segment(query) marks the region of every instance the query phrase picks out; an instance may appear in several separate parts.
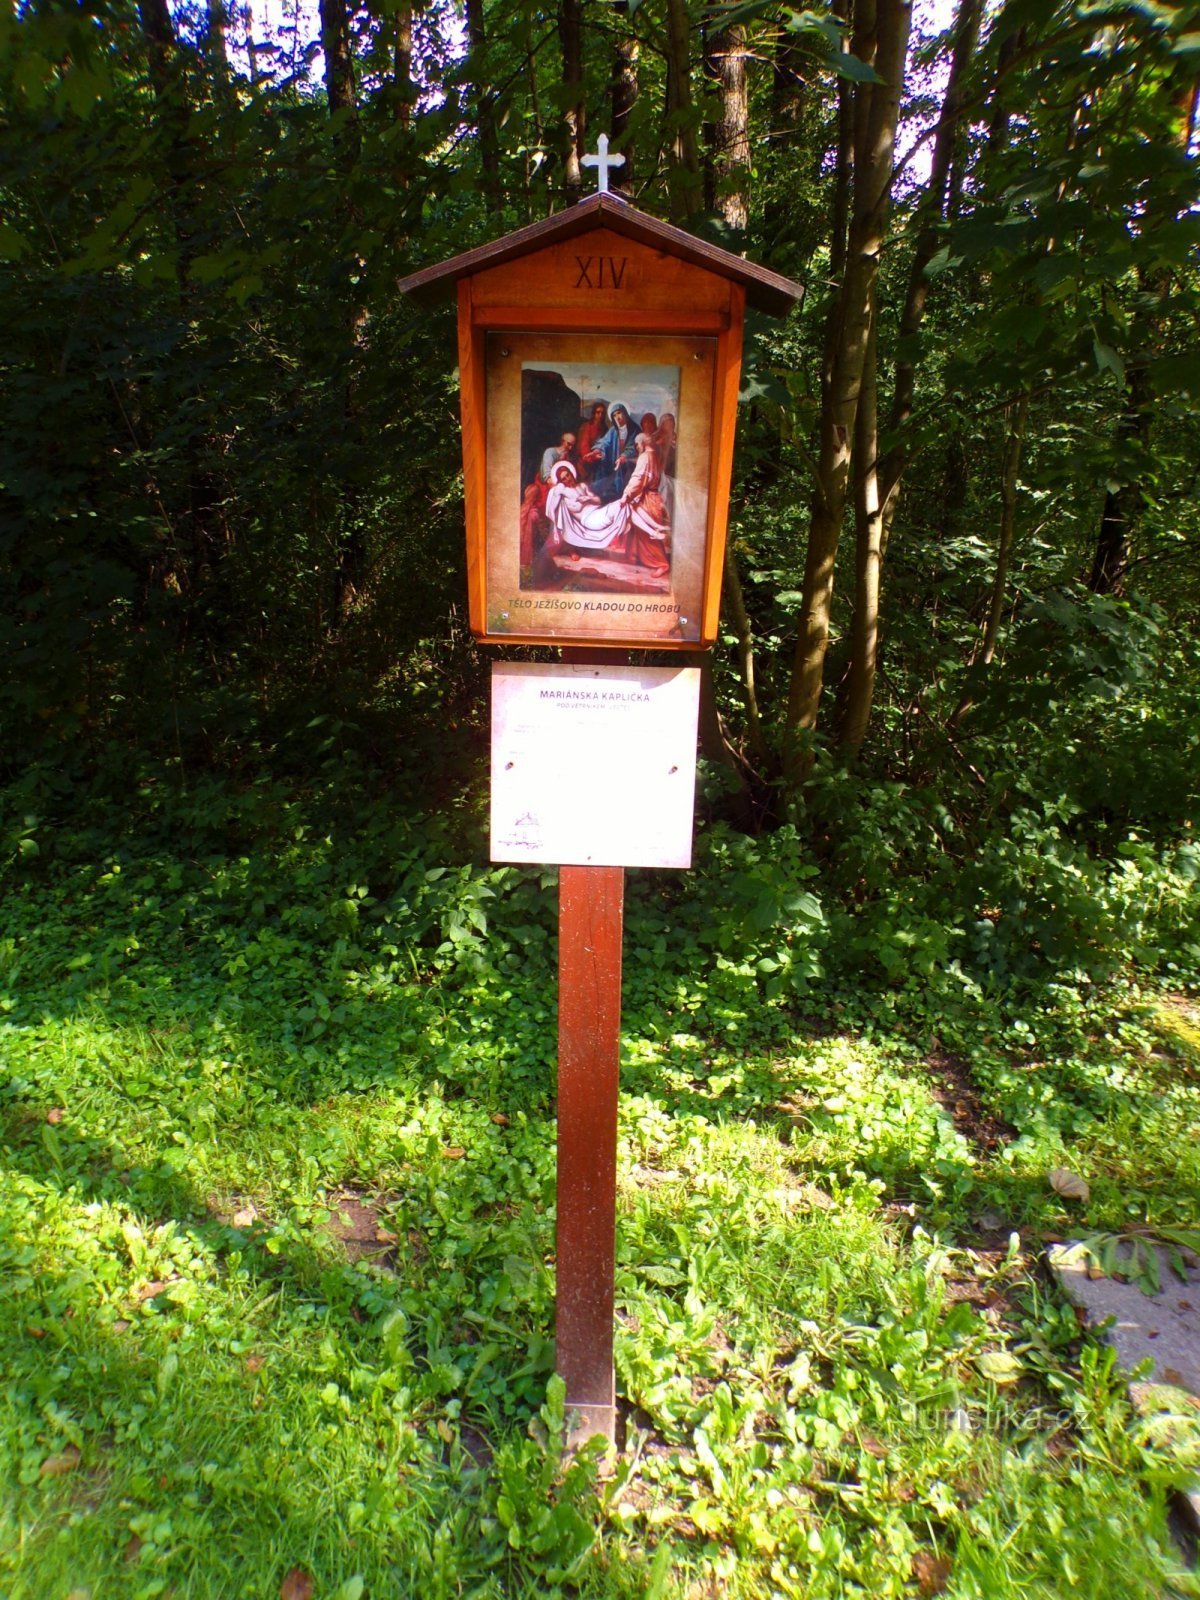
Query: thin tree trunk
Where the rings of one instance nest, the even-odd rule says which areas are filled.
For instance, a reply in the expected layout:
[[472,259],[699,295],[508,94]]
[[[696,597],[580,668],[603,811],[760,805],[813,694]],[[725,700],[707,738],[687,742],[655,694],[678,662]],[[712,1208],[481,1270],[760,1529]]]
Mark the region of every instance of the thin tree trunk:
[[[1141,480],[1151,437],[1154,410],[1152,390],[1147,360],[1162,342],[1163,306],[1172,286],[1170,269],[1160,267],[1147,276],[1139,270],[1139,288],[1157,303],[1152,310],[1139,310],[1134,325],[1134,338],[1144,353],[1130,370],[1116,431],[1117,445],[1127,458],[1116,463],[1123,480],[1118,488],[1106,491],[1088,585],[1092,593],[1121,595],[1131,558],[1131,541],[1146,500]],[[1176,124],[1173,130],[1173,142],[1185,157],[1190,148],[1195,128],[1200,82],[1185,78],[1175,97]]]
[[854,450],[856,542],[854,610],[851,631],[851,658],[839,742],[845,756],[852,759],[863,743],[871,712],[878,654],[879,603],[884,531],[878,453],[877,328],[874,302],[876,289],[872,286],[871,322],[859,404],[856,417]]
[[635,140],[631,119],[638,93],[638,40],[629,31],[629,0],[612,0],[619,30],[615,39],[609,90],[611,131],[609,140],[613,149],[625,157],[624,165],[616,170],[611,184],[616,190],[632,193],[634,188]]
[[739,669],[747,721],[747,745],[757,761],[762,759],[764,752],[755,677],[753,631],[731,542],[727,543],[724,558],[725,591],[737,639]]
[[565,103],[563,112],[566,137],[564,180],[568,203],[573,205],[581,198],[582,188],[581,160],[585,150],[585,108],[583,86],[582,41],[582,0],[559,0],[558,29],[562,54]]
[[694,107],[691,90],[691,29],[686,0],[666,0],[667,26],[666,119],[669,142],[669,186],[671,216],[678,223],[699,213],[703,199],[701,166],[694,122]]
[[498,220],[502,217],[503,203],[499,141],[494,112],[488,89],[487,50],[483,0],[466,0],[467,35],[470,60],[472,109],[478,133],[485,203],[491,215]]
[[1007,593],[1007,586],[1015,535],[1018,478],[1029,405],[1029,395],[1023,395],[1010,410],[1002,462],[1000,487],[1001,515],[996,563],[986,619],[977,651],[969,667],[963,693],[949,722],[951,730],[957,727],[973,706],[980,676],[994,659]]
[[734,781],[737,795],[736,808],[741,823],[749,823],[752,809],[751,789],[744,764],[726,735],[716,698],[711,651],[684,653],[684,661],[701,670],[698,721],[698,747],[702,756],[723,766]]
[[[836,289],[840,288],[845,266],[855,160],[855,91],[853,83],[846,77],[838,76],[838,137],[830,233],[830,283]],[[844,21],[849,20],[849,0],[837,0],[833,12]],[[848,32],[842,39],[842,49],[848,53],[850,48]],[[831,366],[832,350],[826,345],[826,370]],[[836,328],[836,319],[830,318],[829,329]]]
[[960,0],[950,71],[936,131],[929,183],[920,207],[921,220],[901,318],[890,430],[895,442],[882,464],[879,458],[877,371],[877,329],[873,315],[855,436],[856,539],[855,604],[851,627],[851,657],[839,741],[845,755],[853,759],[865,737],[873,702],[878,651],[879,605],[882,564],[899,499],[899,492],[909,453],[903,430],[911,419],[916,369],[914,345],[924,314],[927,292],[926,269],[938,246],[938,226],[947,213],[950,179],[967,92],[968,73],[978,43],[982,0]]
[[1029,406],[1028,396],[1022,396],[1013,411],[1005,445],[1001,482],[1001,521],[996,566],[991,597],[979,657],[980,664],[986,667],[994,658],[1005,601],[1015,533],[1018,477]]
[[747,227],[749,211],[748,192],[750,173],[749,116],[746,31],[741,24],[722,29],[707,42],[705,52],[705,74],[716,87],[719,109],[718,119],[708,125],[709,157],[706,168],[706,198],[709,210],[718,212],[730,228],[743,233]]
[[207,0],[203,48],[208,67],[214,95],[218,99],[227,101],[232,90],[227,44],[228,11],[224,0]]
[[147,47],[151,80],[156,96],[161,100],[170,90],[177,48],[175,32],[166,0],[138,0],[139,21]]
[[356,116],[356,102],[354,72],[350,38],[350,32],[345,0],[320,0],[320,17],[322,48],[325,60],[325,81],[328,107],[331,115],[345,110],[352,121]]
[[[396,13],[396,34],[393,61],[394,120],[406,131],[410,128],[417,92],[412,76],[413,54],[413,6],[410,0],[401,0]],[[407,183],[406,171],[401,181]]]
[[[528,40],[526,51],[526,82],[534,133],[533,146],[539,154],[544,150],[545,136],[537,83],[536,60],[532,42]],[[534,166],[528,144],[523,155],[523,171],[525,195],[526,222],[533,221],[533,184]]]
[[[245,41],[251,88],[256,89],[261,81],[262,75],[259,69],[258,50],[254,34],[254,20],[252,7],[248,1],[239,8],[245,29]],[[293,24],[293,43],[295,43],[295,28]]]
[[794,237],[797,209],[785,187],[786,182],[780,170],[783,162],[799,146],[807,101],[807,85],[802,74],[803,61],[795,33],[783,32],[776,42],[772,63],[769,140],[775,153],[772,165],[772,178],[764,211],[764,232],[766,239],[776,244],[782,236]]
[[878,8],[866,2],[857,14],[861,24],[874,23],[869,35],[864,25],[856,26],[857,54],[869,44],[880,83],[856,85],[855,99],[864,98],[862,115],[856,105],[857,148],[853,186],[854,199],[844,278],[832,311],[837,328],[828,389],[823,401],[798,638],[789,691],[787,769],[793,781],[803,780],[811,763],[798,736],[815,728],[829,636],[836,556],[846,506],[851,452],[871,323],[872,294],[884,239],[894,160],[895,136],[911,16],[910,0],[880,0]]
[[[346,0],[319,0],[327,105],[333,128],[335,157],[344,187],[353,173],[360,149],[354,65]],[[358,495],[350,481],[343,481],[341,488],[341,530],[337,538],[334,563],[332,619],[336,625],[346,622],[362,589],[366,564],[366,548]],[[343,430],[351,443],[342,453],[342,461],[351,460],[357,407],[355,373],[356,346],[363,313],[360,292],[352,287],[347,276],[344,282],[345,299],[337,357],[343,368],[342,398]],[[355,219],[355,209],[343,186],[336,208],[342,234]]]
[[[191,111],[182,77],[178,40],[166,0],[138,0],[138,14],[147,53],[157,119],[166,137],[165,162],[169,181],[165,200],[177,251],[176,274],[180,313],[185,322],[192,321],[197,290],[191,268],[198,249],[198,222],[190,145]],[[222,495],[206,460],[208,442],[189,432],[185,447],[187,474],[187,554],[176,548],[163,571],[192,596],[208,585],[220,548],[216,527]],[[193,390],[191,400],[199,406],[202,397]],[[189,619],[200,620],[200,612],[192,611]]]
[[[834,366],[841,333],[840,298],[846,266],[849,221],[855,168],[855,102],[854,85],[847,77],[838,76],[838,136],[829,237],[830,241],[830,270],[829,285],[832,296],[825,320],[821,374],[821,393],[822,415],[831,402]],[[849,0],[838,0],[834,11],[846,21]],[[845,33],[842,40],[843,49],[849,53],[849,36]]]
[[936,130],[929,182],[919,209],[920,224],[909,275],[897,342],[898,354],[888,434],[895,440],[879,473],[883,523],[882,537],[885,545],[897,508],[902,478],[910,455],[905,431],[912,415],[916,373],[915,341],[924,317],[928,289],[927,268],[938,248],[939,225],[947,216],[950,175],[968,93],[968,80],[978,41],[982,7],[981,0],[960,0],[949,76]]
[[1152,412],[1149,378],[1145,365],[1139,365],[1131,371],[1117,428],[1117,440],[1126,452],[1134,451],[1139,459],[1130,471],[1130,461],[1116,463],[1118,472],[1128,473],[1127,480],[1106,491],[1088,586],[1093,593],[1121,595],[1130,561],[1131,538],[1144,504],[1144,495],[1140,480],[1141,461],[1149,444]]
[[1023,28],[1014,28],[1004,36],[999,47],[995,72],[995,87],[992,97],[985,147],[987,157],[991,158],[1007,146],[1012,115],[1012,111],[1007,99],[1005,82],[1013,63],[1025,47],[1027,31]]

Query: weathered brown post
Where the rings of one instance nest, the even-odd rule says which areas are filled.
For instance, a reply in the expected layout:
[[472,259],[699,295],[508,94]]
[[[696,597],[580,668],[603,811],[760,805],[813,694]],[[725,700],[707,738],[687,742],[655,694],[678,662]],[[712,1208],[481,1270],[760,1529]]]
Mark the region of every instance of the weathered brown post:
[[[594,685],[545,687],[549,667],[529,665],[541,696],[504,729],[508,758],[497,765],[497,673],[519,669],[495,667],[493,682],[493,859],[559,863],[558,1187],[556,1361],[577,1419],[573,1438],[616,1434],[613,1350],[617,1108],[624,866],[689,864],[696,702],[675,692],[694,669],[622,668],[630,648],[667,652],[706,650],[716,640],[746,304],[782,316],[801,298],[801,286],[640,211],[606,190],[608,152],[600,146],[601,192],[549,218],[410,276],[398,286],[418,299],[432,299],[456,284],[470,626],[478,642],[491,645],[562,645],[564,675],[601,662]],[[628,754],[613,708],[629,701],[629,728],[661,691],[679,711],[691,754],[668,762],[662,737],[643,729],[645,781],[660,785],[664,809],[683,801],[687,848],[656,834],[603,837],[598,826],[572,828],[574,816],[593,796],[572,768],[600,749],[587,783],[602,790],[606,767]],[[580,448],[584,403],[602,415],[622,454],[614,474],[600,483],[605,450]],[[606,386],[623,385],[663,406],[638,418]],[[501,805],[526,770],[540,775],[534,804]],[[590,720],[582,730],[570,721],[576,703]]]

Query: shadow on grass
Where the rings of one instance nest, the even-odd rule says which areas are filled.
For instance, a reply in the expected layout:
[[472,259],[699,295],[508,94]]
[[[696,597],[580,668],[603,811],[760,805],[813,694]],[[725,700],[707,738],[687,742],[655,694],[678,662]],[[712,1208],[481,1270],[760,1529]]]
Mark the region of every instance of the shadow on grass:
[[[440,1351],[442,1373],[421,1347],[423,1329],[362,1312],[363,1297],[403,1302],[406,1280],[348,1265],[337,1246],[291,1238],[273,1255],[261,1240],[207,1218],[203,1198],[179,1174],[156,1174],[149,1214],[112,1159],[113,1147],[58,1125],[57,1160],[30,1142],[9,1146],[0,1216],[0,1256],[8,1279],[0,1308],[0,1336],[8,1382],[0,1411],[0,1478],[8,1479],[8,1596],[40,1597],[91,1582],[112,1583],[114,1592],[153,1595],[158,1579],[194,1594],[273,1593],[293,1565],[313,1574],[320,1595],[363,1573],[370,1592],[416,1597],[454,1595],[494,1578],[496,1594],[543,1593],[542,1562],[510,1552],[494,1521],[498,1478],[518,1460],[533,1399],[514,1421],[473,1407],[449,1358],[480,1347],[480,1332],[464,1324],[458,1348]],[[600,1553],[579,1573],[583,1592],[606,1578]],[[642,1562],[634,1555],[622,1583],[603,1592],[634,1594]],[[121,1210],[102,1217],[92,1198],[116,1195]],[[548,1359],[528,1391],[543,1393]],[[489,1353],[503,1379],[503,1351]]]

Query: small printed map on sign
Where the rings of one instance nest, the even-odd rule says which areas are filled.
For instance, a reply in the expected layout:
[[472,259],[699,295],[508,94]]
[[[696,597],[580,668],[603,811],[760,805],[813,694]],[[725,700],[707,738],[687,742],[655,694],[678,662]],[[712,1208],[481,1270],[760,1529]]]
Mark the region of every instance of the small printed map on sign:
[[491,858],[496,861],[586,865],[689,867],[691,863],[700,672],[697,668],[648,668],[554,664],[496,663],[492,670]]

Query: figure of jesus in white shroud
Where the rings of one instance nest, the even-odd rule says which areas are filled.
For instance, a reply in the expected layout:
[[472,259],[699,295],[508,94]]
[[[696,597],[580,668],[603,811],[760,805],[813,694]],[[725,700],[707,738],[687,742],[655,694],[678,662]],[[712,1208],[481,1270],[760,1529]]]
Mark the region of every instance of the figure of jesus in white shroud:
[[657,489],[660,475],[654,451],[646,435],[638,435],[638,459],[632,475],[619,499],[604,505],[590,488],[580,482],[572,464],[563,460],[554,468],[553,483],[546,500],[546,514],[552,524],[554,541],[575,550],[606,551],[664,575],[671,566],[665,549],[670,530]]

